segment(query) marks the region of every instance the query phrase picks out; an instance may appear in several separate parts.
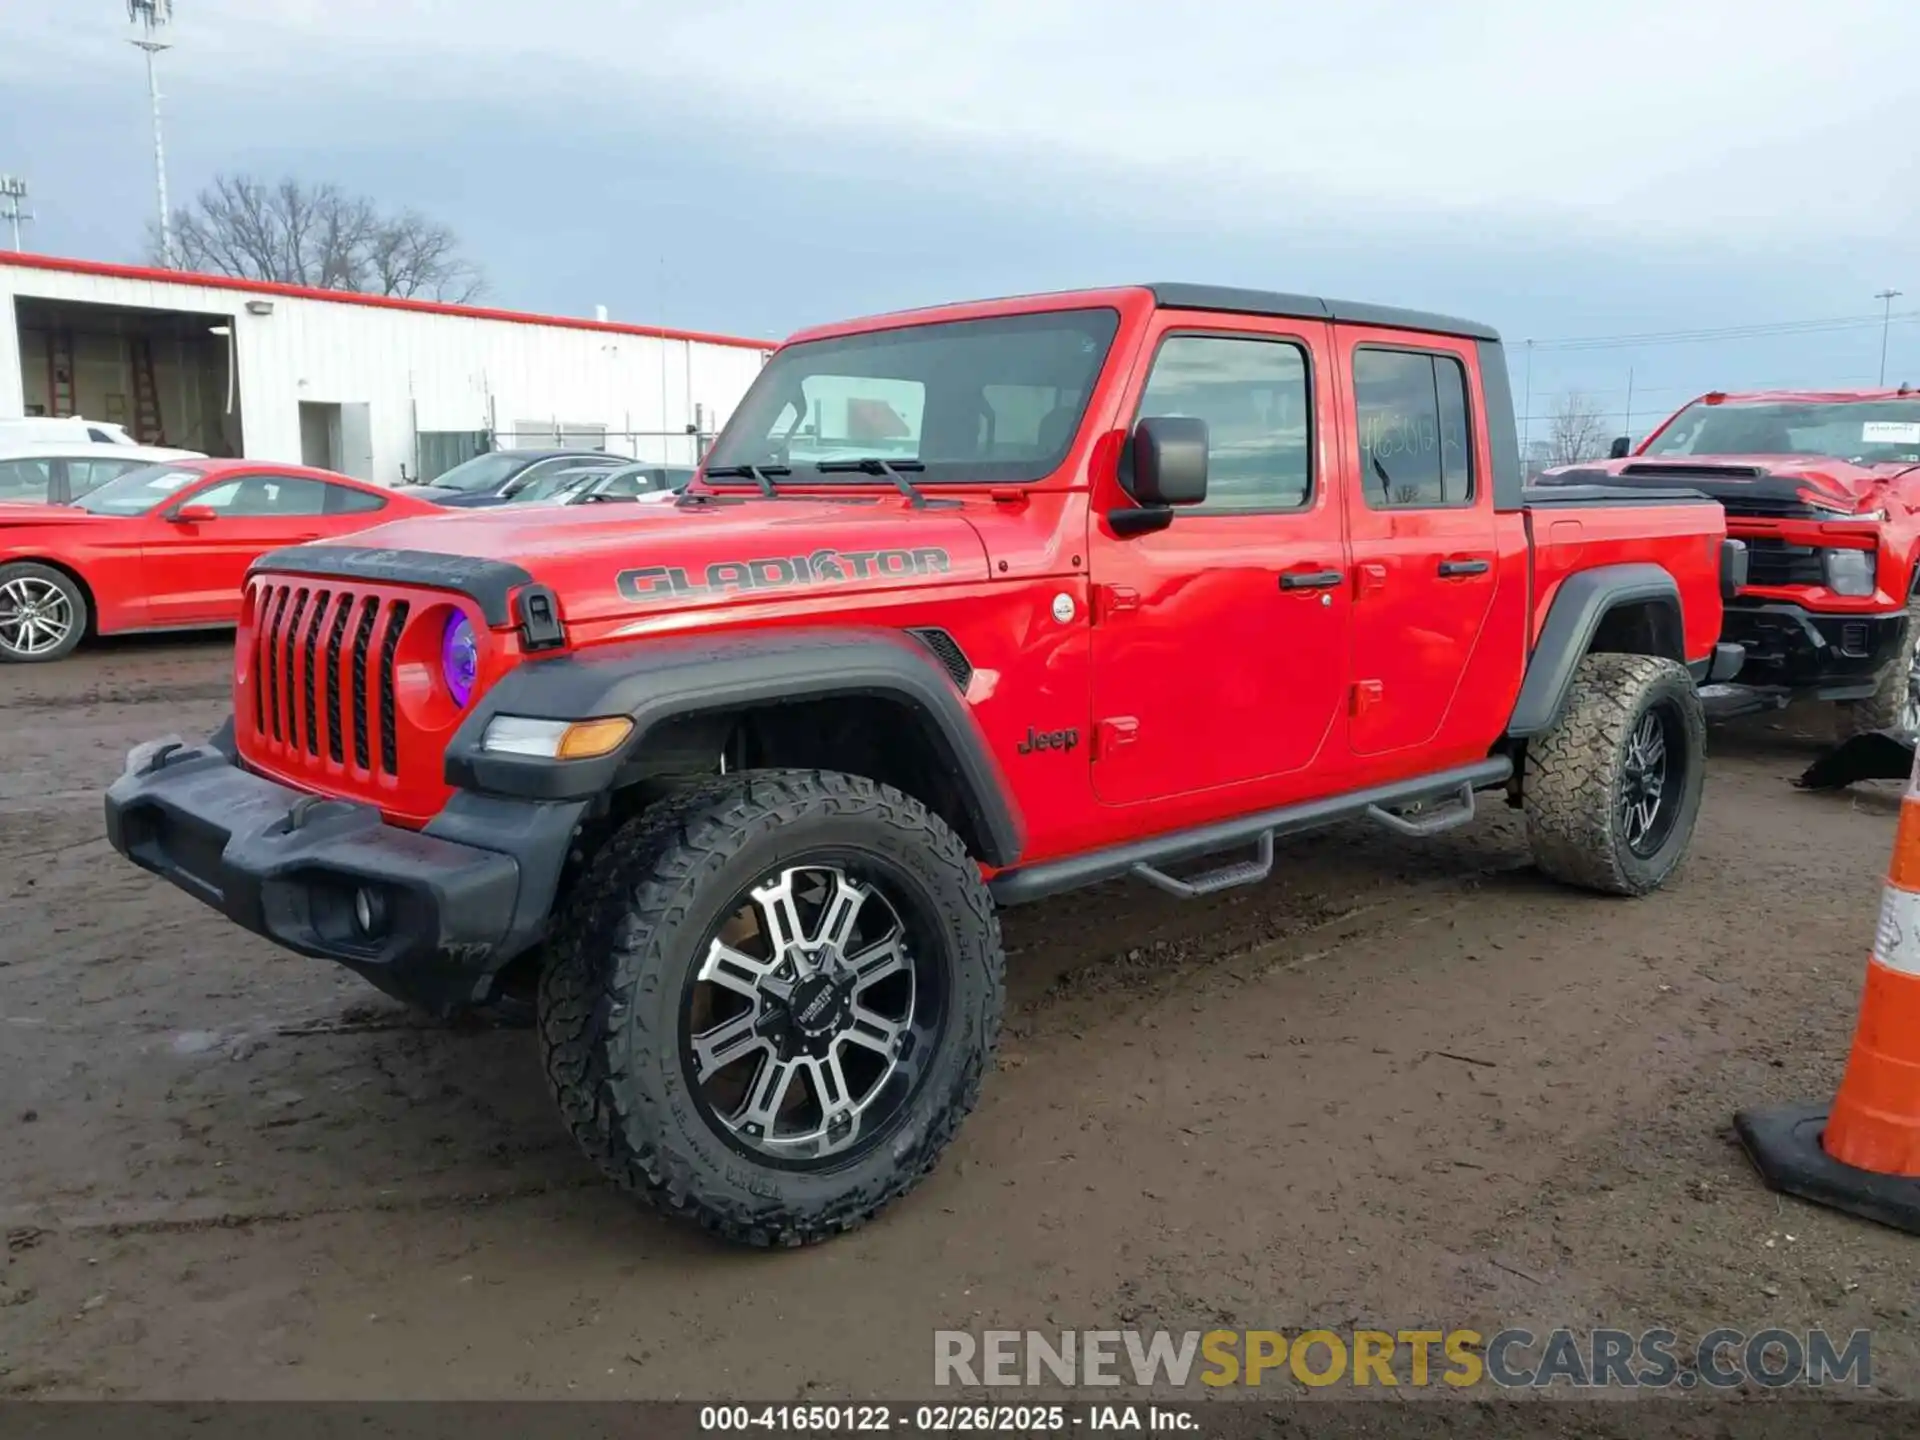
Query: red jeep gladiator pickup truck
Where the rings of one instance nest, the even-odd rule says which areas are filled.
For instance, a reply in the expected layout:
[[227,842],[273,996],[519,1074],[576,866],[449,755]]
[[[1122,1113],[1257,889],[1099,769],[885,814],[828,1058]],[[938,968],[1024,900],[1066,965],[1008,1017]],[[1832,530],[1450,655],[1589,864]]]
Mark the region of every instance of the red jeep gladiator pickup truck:
[[1709,393],[1676,411],[1630,454],[1628,440],[1615,440],[1612,460],[1549,472],[1541,482],[1692,487],[1719,500],[1727,512],[1729,533],[1748,547],[1748,581],[1727,607],[1723,638],[1744,648],[1741,689],[1769,695],[1772,704],[1798,695],[1839,702],[1842,732],[1920,728],[1920,670],[1913,664],[1920,628],[1914,621],[1920,579],[1920,392],[1902,388],[1843,392]]
[[535,528],[489,512],[383,526],[350,545],[303,546],[264,556],[251,573],[238,637],[232,721],[202,745],[160,740],[138,748],[106,798],[107,831],[120,852],[284,948],[346,964],[385,990],[442,1013],[533,982],[545,1068],[567,1125],[609,1176],[669,1211],[751,1244],[801,1244],[858,1224],[927,1174],[976,1098],[1001,1022],[1003,959],[996,907],[1128,875],[1182,897],[1264,879],[1280,836],[1354,818],[1423,836],[1466,821],[1484,789],[1520,806],[1541,868],[1595,891],[1640,894],[1663,882],[1688,847],[1703,783],[1700,682],[1738,664],[1716,641],[1733,561],[1720,506],[1689,490],[1523,489],[1505,360],[1495,332],[1464,320],[1287,295],[1165,284],[957,305],[809,330],[771,357],[679,505],[560,513]]

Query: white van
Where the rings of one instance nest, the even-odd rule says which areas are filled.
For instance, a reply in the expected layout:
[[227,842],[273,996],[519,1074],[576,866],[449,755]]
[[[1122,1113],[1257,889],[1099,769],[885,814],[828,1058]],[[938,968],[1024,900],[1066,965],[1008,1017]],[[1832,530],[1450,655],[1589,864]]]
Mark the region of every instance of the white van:
[[96,444],[131,445],[136,443],[131,434],[121,425],[75,417],[29,417],[0,420],[0,447],[16,449],[24,445],[52,444],[57,446]]

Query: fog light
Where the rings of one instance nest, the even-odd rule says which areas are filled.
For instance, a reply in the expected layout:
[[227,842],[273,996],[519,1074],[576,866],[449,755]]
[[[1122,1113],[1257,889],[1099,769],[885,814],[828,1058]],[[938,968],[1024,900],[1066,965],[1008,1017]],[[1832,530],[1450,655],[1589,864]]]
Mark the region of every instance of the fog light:
[[1838,594],[1850,596],[1866,596],[1873,594],[1875,577],[1874,552],[1852,549],[1828,549],[1823,553],[1828,587]]
[[361,935],[366,938],[377,938],[385,927],[385,907],[383,898],[378,891],[370,887],[360,887],[355,891],[353,899],[353,913],[356,926]]

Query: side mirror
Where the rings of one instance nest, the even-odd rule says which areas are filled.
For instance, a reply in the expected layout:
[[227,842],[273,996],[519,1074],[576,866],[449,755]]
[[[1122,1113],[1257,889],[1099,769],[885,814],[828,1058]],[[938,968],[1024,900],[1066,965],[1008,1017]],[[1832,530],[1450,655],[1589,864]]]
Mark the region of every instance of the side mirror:
[[1609,452],[1609,459],[1620,459],[1627,458],[1631,449],[1631,438],[1627,436],[1619,436],[1612,441]]
[[1143,506],[1160,507],[1203,503],[1207,495],[1209,434],[1206,421],[1188,417],[1147,417],[1138,422],[1133,435],[1130,494]]
[[170,513],[169,518],[172,522],[180,524],[197,524],[213,522],[219,518],[219,510],[207,505],[187,504],[179,507]]

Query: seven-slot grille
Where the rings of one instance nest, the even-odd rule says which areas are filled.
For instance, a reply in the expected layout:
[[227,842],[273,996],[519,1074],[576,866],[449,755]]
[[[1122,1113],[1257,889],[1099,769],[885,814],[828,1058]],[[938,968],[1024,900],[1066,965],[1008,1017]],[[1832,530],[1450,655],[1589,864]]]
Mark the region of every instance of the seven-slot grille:
[[268,579],[257,582],[254,633],[253,715],[257,737],[274,751],[298,763],[319,762],[395,776],[400,773],[395,708],[395,656],[410,607],[407,600],[310,581]]

